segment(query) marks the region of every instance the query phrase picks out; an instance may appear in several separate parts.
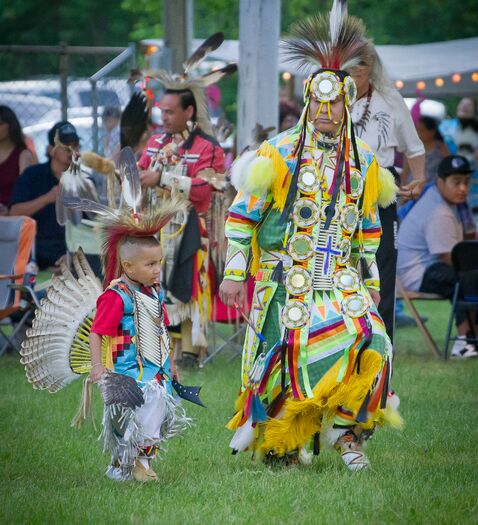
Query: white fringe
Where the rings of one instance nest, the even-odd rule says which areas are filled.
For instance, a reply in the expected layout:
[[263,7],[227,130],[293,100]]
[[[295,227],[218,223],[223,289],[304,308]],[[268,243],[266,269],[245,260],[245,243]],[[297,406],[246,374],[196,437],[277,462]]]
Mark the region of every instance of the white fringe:
[[[103,439],[103,451],[111,453],[111,465],[105,470],[108,477],[117,481],[124,481],[132,479],[132,470],[136,460],[140,454],[142,445],[146,442],[152,445],[159,446],[168,440],[183,432],[187,428],[191,426],[192,420],[186,416],[184,409],[178,403],[167,391],[165,387],[153,380],[147,383],[143,390],[145,404],[156,398],[158,402],[158,410],[163,410],[165,415],[161,425],[160,436],[155,442],[151,442],[151,436],[146,435],[140,423],[135,419],[136,411],[119,405],[105,406],[103,418],[103,429],[99,439]],[[114,426],[115,419],[117,426],[124,432],[122,436]]]

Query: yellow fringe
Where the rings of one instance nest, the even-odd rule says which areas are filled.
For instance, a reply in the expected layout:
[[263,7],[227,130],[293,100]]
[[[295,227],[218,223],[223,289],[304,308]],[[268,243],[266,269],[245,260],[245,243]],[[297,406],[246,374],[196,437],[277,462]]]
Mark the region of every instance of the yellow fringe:
[[379,187],[378,177],[379,167],[377,162],[374,158],[367,171],[366,176],[362,209],[363,213],[365,217],[371,217],[373,209],[377,202],[378,197]]
[[290,177],[288,181],[287,179],[289,172],[287,165],[276,148],[267,142],[263,142],[257,151],[258,155],[269,158],[272,160],[275,175],[272,182],[271,191],[274,201],[273,208],[282,211],[284,208],[290,185]]
[[387,207],[396,201],[397,195],[399,189],[395,183],[395,177],[388,169],[380,167],[378,174],[378,195],[377,202],[380,207],[385,208]]
[[365,216],[372,217],[373,207],[377,204],[383,208],[387,207],[396,201],[396,197],[399,190],[395,183],[395,179],[393,175],[388,169],[380,167],[375,159],[367,170],[364,192],[364,196],[362,209]]
[[250,264],[249,271],[252,276],[255,276],[259,270],[260,266],[260,260],[261,250],[257,238],[257,234],[256,230],[254,230],[251,242],[252,255]]
[[311,438],[314,434],[321,431],[323,418],[332,419],[340,406],[345,406],[354,413],[358,412],[363,402],[383,364],[382,356],[373,350],[365,350],[361,356],[360,369],[360,374],[354,372],[347,383],[337,383],[336,378],[342,364],[342,358],[329,370],[313,390],[314,397],[301,400],[288,400],[285,405],[285,413],[281,419],[271,419],[265,424],[264,441],[261,446],[261,451],[265,453],[269,451],[282,455],[287,451],[303,447]]

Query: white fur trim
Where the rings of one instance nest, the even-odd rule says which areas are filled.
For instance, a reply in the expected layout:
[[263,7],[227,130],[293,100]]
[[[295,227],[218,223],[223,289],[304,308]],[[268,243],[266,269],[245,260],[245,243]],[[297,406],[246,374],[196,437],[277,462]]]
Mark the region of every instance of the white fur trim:
[[236,159],[231,167],[231,182],[234,187],[237,191],[243,190],[245,186],[249,168],[253,161],[257,158],[255,150],[244,152],[241,156]]

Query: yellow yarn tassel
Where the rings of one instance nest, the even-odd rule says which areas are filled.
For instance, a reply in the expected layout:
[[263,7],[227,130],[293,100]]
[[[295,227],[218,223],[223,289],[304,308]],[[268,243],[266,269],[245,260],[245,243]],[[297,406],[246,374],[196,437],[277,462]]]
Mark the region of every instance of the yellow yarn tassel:
[[396,184],[394,175],[387,169],[380,167],[378,174],[378,193],[377,202],[380,207],[385,208],[387,207],[396,201],[397,195],[399,189]]
[[289,172],[287,165],[276,148],[267,142],[263,142],[257,151],[258,155],[272,159],[275,176],[272,182],[271,191],[274,201],[273,209],[283,210],[285,205],[290,185],[290,178],[287,180]]
[[347,383],[337,383],[336,379],[343,362],[343,357],[327,372],[313,390],[314,397],[300,401],[296,400],[288,400],[285,405],[285,413],[281,419],[271,419],[265,425],[264,441],[260,447],[263,452],[271,451],[282,456],[286,452],[304,446],[314,434],[321,431],[323,417],[328,420],[335,416],[339,406],[345,406],[354,413],[358,412],[363,402],[383,364],[382,356],[373,350],[365,350],[361,356],[360,375],[355,370]]
[[244,183],[244,188],[241,189],[251,195],[263,195],[271,188],[273,181],[276,175],[273,162],[270,158],[262,156],[258,156],[250,163]]

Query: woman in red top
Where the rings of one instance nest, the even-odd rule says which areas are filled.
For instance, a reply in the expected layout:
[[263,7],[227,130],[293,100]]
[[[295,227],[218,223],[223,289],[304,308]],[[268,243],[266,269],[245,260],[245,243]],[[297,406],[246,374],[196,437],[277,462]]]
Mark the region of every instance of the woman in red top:
[[6,215],[13,188],[19,176],[26,168],[34,163],[34,157],[27,147],[25,141],[20,124],[14,112],[8,106],[0,105],[0,215]]

